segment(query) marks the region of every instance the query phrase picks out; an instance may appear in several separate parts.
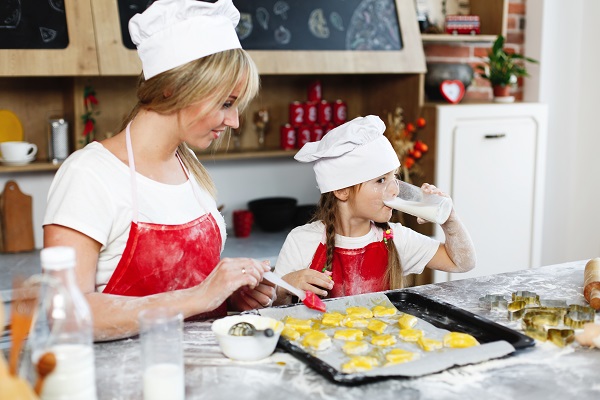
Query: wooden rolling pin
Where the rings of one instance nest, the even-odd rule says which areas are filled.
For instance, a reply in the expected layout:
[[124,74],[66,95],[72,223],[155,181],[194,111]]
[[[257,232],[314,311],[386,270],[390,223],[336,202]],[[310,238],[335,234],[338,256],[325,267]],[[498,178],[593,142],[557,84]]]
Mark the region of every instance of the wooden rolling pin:
[[600,309],[600,258],[594,258],[587,262],[584,273],[584,297],[595,311]]

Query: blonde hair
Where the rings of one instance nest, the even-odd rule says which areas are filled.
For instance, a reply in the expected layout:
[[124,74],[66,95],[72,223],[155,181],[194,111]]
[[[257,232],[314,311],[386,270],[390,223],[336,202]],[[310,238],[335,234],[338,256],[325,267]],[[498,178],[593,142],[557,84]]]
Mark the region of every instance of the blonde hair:
[[[318,206],[312,221],[321,221],[325,224],[326,240],[325,244],[326,248],[326,259],[323,267],[332,271],[332,264],[335,245],[335,226],[337,221],[338,209],[338,203],[339,201],[332,191],[321,195]],[[399,289],[404,287],[405,283],[399,256],[393,240],[388,240],[386,246],[388,253],[388,261],[385,275],[382,279],[384,284],[390,289]],[[350,187],[351,198],[359,191],[362,184],[358,184]],[[375,223],[375,225],[385,230],[390,229],[389,223]]]
[[[121,129],[126,127],[143,108],[162,114],[178,113],[183,109],[199,101],[206,102],[207,107],[203,107],[203,112],[196,118],[202,118],[215,110],[220,109],[237,86],[241,83],[240,93],[236,101],[236,105],[241,113],[257,94],[260,86],[258,70],[248,53],[242,49],[232,49],[210,55],[164,72],[146,81],[141,74],[138,80],[137,93],[138,102],[123,123]],[[186,143],[182,143],[178,148],[178,152],[185,166],[202,186],[215,198],[216,188],[207,171],[194,155]]]

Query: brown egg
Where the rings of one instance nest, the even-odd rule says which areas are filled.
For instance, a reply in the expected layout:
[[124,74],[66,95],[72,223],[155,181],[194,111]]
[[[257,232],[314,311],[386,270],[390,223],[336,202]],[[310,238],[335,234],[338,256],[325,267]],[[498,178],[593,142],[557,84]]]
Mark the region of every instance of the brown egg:
[[586,323],[583,327],[583,332],[579,334],[575,335],[575,338],[578,343],[584,346],[588,346],[593,347],[594,345],[594,339],[600,338],[600,324],[592,323]]

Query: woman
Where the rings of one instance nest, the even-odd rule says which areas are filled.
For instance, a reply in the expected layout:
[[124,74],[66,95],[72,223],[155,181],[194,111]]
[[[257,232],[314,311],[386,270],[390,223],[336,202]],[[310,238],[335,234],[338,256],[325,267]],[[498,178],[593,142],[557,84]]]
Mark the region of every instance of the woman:
[[243,310],[271,305],[275,295],[274,287],[261,282],[263,273],[271,268],[266,264],[244,258],[219,260],[225,239],[225,223],[216,208],[214,183],[187,145],[205,149],[227,131],[239,125],[238,114],[257,93],[259,84],[256,66],[240,46],[235,30],[240,15],[230,0],[221,0],[211,3],[188,0],[158,0],[146,11],[131,18],[129,29],[142,61],[143,73],[138,85],[138,101],[119,134],[100,142],[93,142],[67,159],[58,171],[50,189],[47,211],[44,221],[44,247],[66,245],[75,247],[78,257],[76,271],[78,283],[92,308],[96,340],[107,340],[135,335],[138,331],[137,316],[141,310],[158,306],[167,306],[179,308],[186,318],[192,316],[211,317],[225,315],[227,309]]

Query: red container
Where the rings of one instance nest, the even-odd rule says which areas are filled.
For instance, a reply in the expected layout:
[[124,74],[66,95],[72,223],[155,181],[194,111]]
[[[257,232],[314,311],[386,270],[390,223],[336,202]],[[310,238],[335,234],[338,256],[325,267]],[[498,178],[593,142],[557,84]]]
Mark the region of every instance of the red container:
[[347,120],[347,106],[346,104],[343,100],[337,99],[333,105],[333,109],[332,122],[337,126],[342,124],[346,122]]
[[332,107],[331,103],[327,102],[326,100],[322,100],[322,101],[318,103],[317,116],[317,122],[322,125],[329,124],[327,123],[332,122]]
[[323,127],[319,125],[314,125],[311,127],[310,140],[311,142],[315,142],[321,140],[322,136],[323,138],[324,131]]
[[312,101],[308,101],[303,104],[304,110],[304,123],[308,125],[311,125],[317,123],[317,102]]
[[294,126],[293,128],[290,124],[286,124],[281,126],[280,131],[280,137],[281,135],[280,142],[281,148],[284,150],[291,150],[295,148],[296,140],[296,132]]
[[233,213],[233,218],[234,232],[236,237],[248,237],[250,234],[253,222],[254,222],[254,217],[251,211],[247,210],[234,210]]
[[304,109],[303,105],[299,101],[295,101],[289,104],[289,122],[292,126],[297,127],[305,123]]
[[321,101],[322,99],[322,90],[321,81],[317,80],[310,83],[308,89],[307,97],[309,101],[315,102],[317,103]]
[[297,129],[296,148],[301,149],[306,143],[310,142],[311,138],[311,127],[304,125]]

